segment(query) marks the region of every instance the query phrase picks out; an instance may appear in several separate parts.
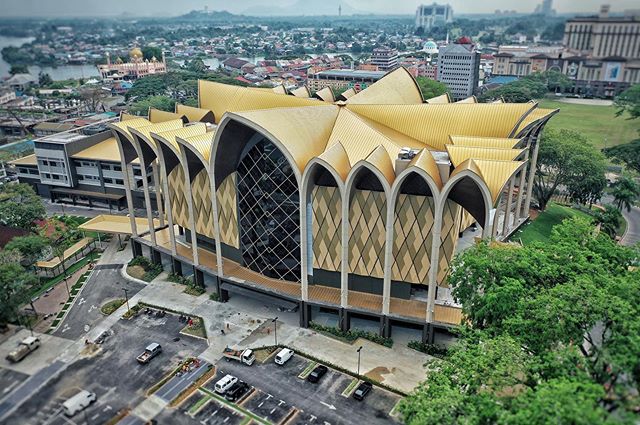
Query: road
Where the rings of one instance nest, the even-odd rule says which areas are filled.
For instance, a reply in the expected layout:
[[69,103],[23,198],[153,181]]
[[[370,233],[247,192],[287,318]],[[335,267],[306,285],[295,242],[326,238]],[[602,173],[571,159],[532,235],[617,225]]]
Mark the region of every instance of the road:
[[624,217],[627,222],[627,230],[621,241],[621,245],[631,246],[640,243],[640,208],[633,206],[630,212],[623,209],[622,213]]

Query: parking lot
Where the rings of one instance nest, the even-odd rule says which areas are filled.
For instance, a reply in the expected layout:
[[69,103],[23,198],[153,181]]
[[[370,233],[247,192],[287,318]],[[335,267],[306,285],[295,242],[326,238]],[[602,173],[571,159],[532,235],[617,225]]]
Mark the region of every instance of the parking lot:
[[[83,358],[68,366],[66,370],[29,398],[19,409],[6,419],[5,424],[64,424],[68,425],[81,424],[98,424],[106,422],[122,409],[135,407],[143,398],[147,390],[156,383],[186,357],[199,355],[207,346],[205,341],[178,334],[185,324],[179,322],[177,317],[168,314],[164,317],[150,316],[143,314],[129,321],[120,320],[112,328],[112,335],[105,340],[100,349],[95,355]],[[61,403],[82,389],[97,393],[97,401],[84,411],[69,419],[62,414]],[[162,344],[163,352],[146,365],[137,364],[136,358],[151,341]],[[173,340],[179,336],[178,342]]]
[[[376,386],[362,402],[342,394],[352,381],[352,377],[331,369],[327,373],[316,385],[298,377],[309,365],[311,361],[296,355],[283,366],[276,365],[271,357],[264,364],[256,363],[251,367],[235,362],[220,361],[217,365],[216,375],[191,397],[175,410],[165,410],[161,416],[157,418],[159,423],[194,424],[233,424],[240,423],[248,416],[252,415],[274,424],[336,425],[341,424],[388,424],[396,420],[388,415],[401,397]],[[252,390],[232,408],[208,394],[213,392],[215,382],[227,374],[231,374],[253,386]]]

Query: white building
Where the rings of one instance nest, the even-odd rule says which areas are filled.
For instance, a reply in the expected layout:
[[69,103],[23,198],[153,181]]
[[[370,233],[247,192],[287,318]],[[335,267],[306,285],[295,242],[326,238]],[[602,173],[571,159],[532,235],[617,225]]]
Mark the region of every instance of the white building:
[[438,80],[447,85],[454,100],[460,100],[472,96],[475,92],[478,86],[479,78],[480,55],[472,41],[469,37],[461,37],[455,43],[445,46],[439,48]]
[[428,30],[436,26],[447,24],[453,21],[453,10],[451,6],[447,4],[445,5],[441,5],[434,3],[430,5],[419,5],[416,12],[416,22],[415,24],[416,28],[423,28],[424,30]]

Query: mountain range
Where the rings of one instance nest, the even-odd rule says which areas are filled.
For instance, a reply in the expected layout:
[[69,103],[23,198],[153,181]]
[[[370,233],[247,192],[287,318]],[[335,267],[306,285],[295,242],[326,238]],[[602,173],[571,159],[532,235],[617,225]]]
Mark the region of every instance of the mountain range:
[[253,16],[311,16],[318,15],[337,16],[340,6],[342,15],[350,15],[364,13],[357,10],[344,1],[340,0],[298,0],[289,5],[280,7],[261,5],[257,5],[250,7],[243,11],[243,14]]

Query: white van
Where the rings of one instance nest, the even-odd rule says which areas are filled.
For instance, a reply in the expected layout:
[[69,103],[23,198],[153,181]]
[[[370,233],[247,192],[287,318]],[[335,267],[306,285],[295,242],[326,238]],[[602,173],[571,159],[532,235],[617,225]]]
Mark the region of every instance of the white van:
[[275,363],[279,365],[283,365],[294,355],[294,351],[290,349],[287,348],[283,348],[275,357]]
[[224,394],[229,388],[231,388],[238,380],[239,379],[231,375],[228,374],[216,382],[215,387],[215,391],[220,394]]
[[97,398],[96,394],[85,390],[83,390],[78,393],[63,403],[63,408],[66,415],[70,417],[83,410],[88,407],[91,403],[95,402]]

